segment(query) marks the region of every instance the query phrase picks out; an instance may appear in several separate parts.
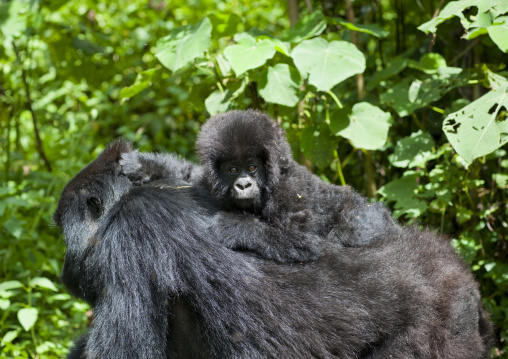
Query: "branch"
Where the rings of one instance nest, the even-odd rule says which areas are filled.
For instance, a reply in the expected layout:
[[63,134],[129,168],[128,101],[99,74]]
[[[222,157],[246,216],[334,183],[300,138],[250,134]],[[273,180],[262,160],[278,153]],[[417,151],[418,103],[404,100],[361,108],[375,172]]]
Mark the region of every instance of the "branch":
[[19,51],[14,41],[12,41],[13,48],[15,52],[17,60],[19,61],[21,67],[21,71],[22,79],[25,89],[26,93],[26,104],[32,116],[33,123],[35,135],[37,143],[38,151],[45,164],[45,165],[49,172],[52,172],[52,167],[47,157],[43,148],[41,139],[39,133],[37,120],[35,112],[33,109],[30,90],[28,84],[26,76],[26,72],[23,66],[23,64],[20,56]]

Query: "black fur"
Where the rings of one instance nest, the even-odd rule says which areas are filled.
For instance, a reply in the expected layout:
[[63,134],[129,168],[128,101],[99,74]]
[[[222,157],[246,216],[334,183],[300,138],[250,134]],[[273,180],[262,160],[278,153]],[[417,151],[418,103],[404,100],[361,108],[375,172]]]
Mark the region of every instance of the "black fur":
[[54,219],[64,231],[67,250],[62,278],[70,291],[92,303],[95,316],[84,345],[79,345],[72,358],[155,358],[352,358],[379,359],[383,358],[468,359],[486,358],[492,339],[492,328],[482,307],[477,285],[468,269],[445,240],[427,232],[404,228],[402,234],[358,248],[342,248],[329,241],[322,241],[322,255],[317,261],[304,265],[281,264],[225,248],[209,230],[212,216],[217,210],[198,186],[187,187],[178,179],[185,164],[175,159],[174,181],[164,180],[135,187],[120,172],[118,161],[122,153],[130,152],[129,144],[117,142],[106,148],[98,158],[78,174],[64,189]]
[[[348,247],[365,246],[387,236],[399,235],[401,230],[391,216],[390,212],[380,203],[369,204],[366,199],[347,186],[337,186],[326,183],[294,161],[283,129],[266,114],[253,110],[243,111],[232,111],[210,118],[202,127],[196,146],[204,171],[197,170],[191,181],[209,188],[210,192],[222,208],[230,211],[217,214],[211,229],[216,231],[216,237],[229,248],[252,251],[268,259],[273,259],[283,262],[306,262],[315,260],[319,255],[319,238],[326,238]],[[259,194],[249,208],[235,200],[235,182],[229,179],[223,165],[231,161],[250,164],[252,157],[263,162],[263,178],[255,178],[252,184],[259,189]],[[121,163],[125,165],[125,173],[132,179],[142,178],[144,183],[165,177],[171,169],[166,164],[165,155],[135,154],[125,154]]]

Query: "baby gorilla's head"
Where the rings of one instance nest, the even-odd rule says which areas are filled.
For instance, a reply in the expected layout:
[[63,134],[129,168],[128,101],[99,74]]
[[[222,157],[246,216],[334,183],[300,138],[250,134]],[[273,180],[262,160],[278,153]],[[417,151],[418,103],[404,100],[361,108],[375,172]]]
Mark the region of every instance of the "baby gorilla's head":
[[271,192],[280,179],[281,174],[288,165],[291,155],[290,147],[285,137],[284,130],[266,114],[252,110],[245,111],[232,111],[212,117],[203,125],[197,141],[197,152],[204,167],[212,195],[226,208],[258,211],[262,208]]

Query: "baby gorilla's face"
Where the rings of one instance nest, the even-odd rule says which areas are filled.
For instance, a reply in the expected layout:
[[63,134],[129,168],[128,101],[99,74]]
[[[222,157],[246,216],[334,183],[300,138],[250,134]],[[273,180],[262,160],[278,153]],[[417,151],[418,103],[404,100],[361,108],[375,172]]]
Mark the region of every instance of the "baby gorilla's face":
[[265,172],[263,162],[257,158],[250,158],[245,160],[231,160],[223,162],[220,167],[221,174],[222,179],[227,182],[229,196],[234,206],[243,209],[254,209],[260,204]]

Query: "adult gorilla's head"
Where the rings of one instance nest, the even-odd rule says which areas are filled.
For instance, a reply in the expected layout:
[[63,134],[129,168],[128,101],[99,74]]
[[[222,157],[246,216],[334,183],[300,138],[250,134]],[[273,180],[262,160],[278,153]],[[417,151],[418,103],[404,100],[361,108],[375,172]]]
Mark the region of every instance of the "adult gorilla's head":
[[205,168],[205,173],[209,183],[212,195],[226,208],[236,208],[258,210],[262,207],[267,197],[279,180],[281,175],[287,168],[292,157],[290,148],[285,136],[284,130],[267,115],[261,112],[253,110],[245,111],[232,111],[212,117],[203,125],[196,144],[199,157],[201,162]]

